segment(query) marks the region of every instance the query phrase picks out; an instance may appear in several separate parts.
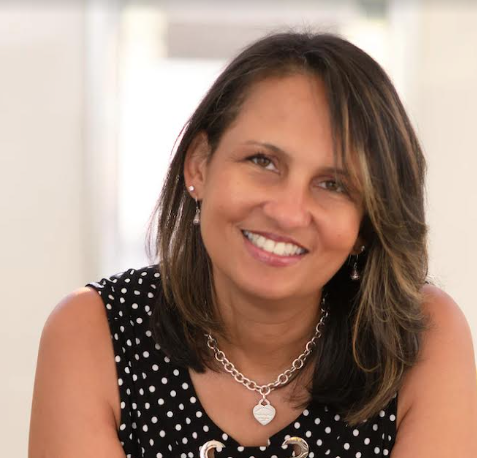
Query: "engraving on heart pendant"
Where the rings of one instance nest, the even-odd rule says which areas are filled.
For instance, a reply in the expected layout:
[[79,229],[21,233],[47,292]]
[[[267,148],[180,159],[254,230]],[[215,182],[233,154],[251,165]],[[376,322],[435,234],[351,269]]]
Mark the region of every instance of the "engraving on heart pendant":
[[256,420],[264,426],[271,422],[275,416],[276,410],[270,403],[267,399],[261,399],[258,403],[253,409],[253,414]]

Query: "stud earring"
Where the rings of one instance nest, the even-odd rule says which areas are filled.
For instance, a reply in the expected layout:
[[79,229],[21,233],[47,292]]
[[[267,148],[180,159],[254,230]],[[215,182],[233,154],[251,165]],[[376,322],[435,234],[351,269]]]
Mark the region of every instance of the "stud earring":
[[[350,276],[351,280],[356,281],[360,280],[361,277],[359,272],[358,269],[358,262],[359,254],[356,254],[355,260],[353,266]],[[360,253],[362,253],[364,251],[365,247],[363,244],[360,249]]]
[[190,185],[188,188],[189,191],[192,192],[196,189],[195,188],[193,185]]

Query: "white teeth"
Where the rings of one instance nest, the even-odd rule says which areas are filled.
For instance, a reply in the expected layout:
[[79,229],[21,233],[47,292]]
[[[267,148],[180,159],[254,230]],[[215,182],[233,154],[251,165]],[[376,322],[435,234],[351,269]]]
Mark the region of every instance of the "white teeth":
[[255,245],[260,248],[268,252],[273,253],[277,255],[284,256],[290,256],[305,253],[305,250],[298,246],[290,243],[278,242],[273,241],[262,236],[248,231],[243,231],[244,235]]

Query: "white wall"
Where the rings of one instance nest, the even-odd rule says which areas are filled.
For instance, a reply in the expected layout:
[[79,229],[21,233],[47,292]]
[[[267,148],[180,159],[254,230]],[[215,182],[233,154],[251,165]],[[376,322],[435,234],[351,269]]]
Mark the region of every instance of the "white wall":
[[83,284],[86,277],[83,249],[82,175],[83,147],[83,77],[84,17],[80,2],[66,2],[68,7],[37,8],[19,1],[19,6],[0,6],[0,281],[1,292],[0,349],[1,354],[0,387],[0,406],[1,456],[15,458],[26,457],[32,387],[40,333],[44,322],[51,309],[66,293]]
[[437,283],[452,295],[464,311],[473,329],[474,346],[477,350],[477,302],[475,296],[475,287],[477,271],[477,143],[475,138],[477,129],[477,60],[476,56],[477,38],[477,2],[424,2],[420,24],[423,35],[419,46],[413,110],[429,166],[427,182],[428,196],[428,219],[430,230],[431,273],[435,275]]

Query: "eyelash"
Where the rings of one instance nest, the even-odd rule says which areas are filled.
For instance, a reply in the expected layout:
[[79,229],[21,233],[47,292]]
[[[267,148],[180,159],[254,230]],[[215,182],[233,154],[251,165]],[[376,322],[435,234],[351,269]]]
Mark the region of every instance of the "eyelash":
[[[247,157],[247,160],[264,169],[269,171],[266,167],[271,164],[275,165],[274,164],[273,160],[267,155],[261,152],[257,152],[257,153],[251,156]],[[337,189],[333,189],[330,191],[342,194],[349,194],[345,186],[345,185],[336,180],[332,180],[329,179],[321,182],[322,183],[333,183]],[[264,160],[268,161],[266,166],[261,165],[255,161],[258,160]],[[321,189],[330,190],[327,186]]]

